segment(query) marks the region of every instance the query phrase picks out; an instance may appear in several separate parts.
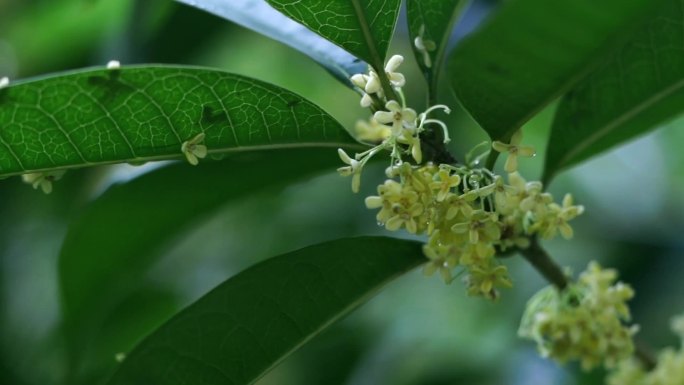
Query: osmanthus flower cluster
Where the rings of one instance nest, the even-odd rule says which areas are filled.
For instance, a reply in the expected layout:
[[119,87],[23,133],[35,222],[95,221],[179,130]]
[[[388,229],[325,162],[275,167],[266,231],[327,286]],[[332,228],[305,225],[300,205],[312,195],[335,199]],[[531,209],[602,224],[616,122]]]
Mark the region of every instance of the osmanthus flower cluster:
[[370,108],[374,115],[368,120],[356,124],[357,137],[376,145],[370,149],[352,157],[342,150],[338,150],[341,160],[348,165],[338,169],[341,175],[352,176],[352,191],[359,192],[361,171],[371,157],[385,151],[390,153],[390,166],[386,169],[387,180],[377,187],[378,195],[366,198],[365,202],[368,209],[379,209],[376,219],[390,231],[404,229],[412,234],[425,234],[430,238],[422,249],[429,260],[423,271],[428,275],[438,272],[447,284],[452,281],[457,269],[468,271],[465,280],[469,294],[494,299],[498,297],[498,289],[512,285],[507,269],[496,258],[497,253],[516,248],[528,248],[530,237],[536,235],[549,239],[559,234],[569,239],[572,235],[571,220],[583,212],[583,207],[574,205],[571,196],[567,195],[561,204],[554,203],[552,195],[543,191],[541,182],[527,182],[516,172],[518,156],[531,156],[535,153],[531,147],[521,145],[522,132],[514,133],[510,143],[494,142],[494,150],[508,153],[505,178],[479,166],[477,160],[463,165],[423,163],[421,135],[429,124],[442,128],[446,144],[449,140],[446,123],[428,116],[437,110],[449,113],[448,107],[443,105],[431,106],[420,114],[406,105],[401,88],[406,82],[405,77],[397,71],[404,58],[396,54],[388,62],[384,70],[394,92],[402,100],[389,100],[381,85],[380,77],[371,69],[368,74],[355,74],[351,79],[362,93],[361,105]]
[[610,368],[614,367],[621,361],[632,356],[634,349],[632,337],[638,330],[637,326],[625,324],[630,320],[630,313],[626,302],[632,298],[634,293],[630,286],[620,282],[616,282],[617,274],[615,270],[602,268],[593,261],[575,283],[570,284],[561,291],[551,285],[537,293],[528,303],[519,331],[519,336],[536,341],[541,355],[554,359],[562,363],[571,360],[579,360],[583,369],[588,370],[600,365]]
[[608,376],[607,385],[679,385],[684,384],[684,315],[672,319],[672,330],[680,337],[680,345],[679,349],[669,348],[664,349],[658,354],[655,366],[650,371],[645,369],[643,364],[634,357],[624,360],[618,364],[617,368]]

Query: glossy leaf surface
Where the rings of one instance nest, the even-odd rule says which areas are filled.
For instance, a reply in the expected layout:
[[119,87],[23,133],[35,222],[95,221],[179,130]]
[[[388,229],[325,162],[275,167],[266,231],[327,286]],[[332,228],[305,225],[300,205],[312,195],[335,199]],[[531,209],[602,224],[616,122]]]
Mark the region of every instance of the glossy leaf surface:
[[389,238],[365,237],[336,240],[312,246],[264,261],[226,281],[174,317],[145,340],[131,352],[108,384],[119,385],[157,384],[164,385],[199,383],[206,385],[233,384],[251,384],[299,347],[366,300],[387,283],[424,262],[419,243]]
[[668,0],[657,15],[605,64],[570,91],[561,101],[553,124],[548,146],[544,177],[547,181],[560,170],[567,168],[612,148],[654,128],[659,124],[680,114],[684,111],[684,1],[680,0]]
[[354,142],[340,124],[319,108],[298,95],[275,86],[245,77],[208,69],[184,67],[138,66],[114,70],[84,70],[14,83],[0,91],[0,176],[62,168],[71,168],[123,162],[137,163],[155,160],[183,158],[181,145],[201,133],[205,134],[204,142],[210,154],[272,148],[305,147],[335,147]]
[[591,0],[517,0],[507,2],[483,27],[461,43],[450,58],[449,69],[451,84],[462,104],[486,131],[492,139],[508,141],[511,135],[540,110],[579,81],[625,42],[627,38],[658,5],[662,4],[662,0],[606,0],[598,2]]
[[314,0],[289,1],[283,0],[267,0],[273,7],[344,49],[357,57],[378,68],[382,68],[399,12],[401,0],[330,0],[326,1]]

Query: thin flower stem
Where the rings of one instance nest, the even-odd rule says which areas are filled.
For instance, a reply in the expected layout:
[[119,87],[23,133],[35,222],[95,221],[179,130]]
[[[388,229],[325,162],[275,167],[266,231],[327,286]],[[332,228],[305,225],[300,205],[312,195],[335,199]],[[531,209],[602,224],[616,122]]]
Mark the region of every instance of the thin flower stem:
[[531,240],[530,246],[526,249],[521,249],[521,253],[526,260],[540,273],[543,275],[546,280],[555,285],[557,289],[562,290],[569,284],[568,279],[560,267],[553,261],[549,255],[539,244],[536,238]]
[[635,351],[634,353],[636,357],[644,366],[647,371],[651,371],[655,369],[657,365],[657,361],[653,355],[652,349],[644,344],[642,341],[635,341]]

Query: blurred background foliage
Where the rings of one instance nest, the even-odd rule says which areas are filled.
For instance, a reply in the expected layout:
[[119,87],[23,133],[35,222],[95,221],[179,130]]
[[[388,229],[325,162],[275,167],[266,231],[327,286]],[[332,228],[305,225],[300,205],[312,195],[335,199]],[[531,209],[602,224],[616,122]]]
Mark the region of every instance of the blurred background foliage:
[[[361,194],[351,194],[348,180],[337,176],[334,170],[276,191],[255,191],[246,201],[230,202],[164,248],[165,256],[138,282],[136,292],[100,318],[105,320],[88,342],[78,369],[69,366],[61,325],[57,256],[69,222],[112,183],[121,183],[153,170],[149,167],[115,166],[69,172],[48,197],[13,178],[0,181],[0,376],[3,384],[58,384],[68,378],[71,383],[94,384],[116,365],[115,355],[128,348],[178,310],[234,274],[263,259],[321,241],[348,236],[387,233],[375,224],[374,213],[364,208],[363,201],[383,179],[382,164],[365,172]],[[516,338],[517,325],[527,299],[546,283],[518,257],[507,261],[516,285],[496,305],[467,297],[459,281],[447,287],[436,278],[426,279],[417,271],[401,278],[359,310],[311,342],[260,381],[259,385],[276,384],[393,384],[403,385],[490,384],[601,384],[602,372],[582,374],[575,365],[559,367],[538,357],[532,345]],[[201,11],[165,0],[0,0],[0,77],[25,78],[52,72],[103,64],[113,58],[130,63],[172,63],[208,66],[261,79],[300,93],[327,110],[349,128],[363,115],[357,96],[300,53]],[[550,188],[558,200],[568,190],[588,209],[576,223],[575,240],[549,242],[548,248],[559,262],[578,272],[593,258],[620,270],[622,279],[636,287],[637,295],[632,304],[635,321],[643,327],[638,336],[656,348],[676,343],[668,328],[669,316],[683,311],[684,223],[684,119],[679,119],[642,138],[561,175]],[[459,157],[487,137],[457,105],[448,89],[442,90],[443,102],[455,107],[449,119],[454,153]],[[526,124],[525,139],[538,148],[538,158],[521,162],[522,172],[529,180],[539,178],[554,105]],[[409,81],[406,91],[410,104],[422,109],[425,98],[423,81],[414,62],[408,59],[403,69]],[[471,29],[495,1],[480,1],[466,16],[454,39]],[[401,18],[391,51],[410,57],[405,21]],[[253,178],[268,178],[268,169]]]

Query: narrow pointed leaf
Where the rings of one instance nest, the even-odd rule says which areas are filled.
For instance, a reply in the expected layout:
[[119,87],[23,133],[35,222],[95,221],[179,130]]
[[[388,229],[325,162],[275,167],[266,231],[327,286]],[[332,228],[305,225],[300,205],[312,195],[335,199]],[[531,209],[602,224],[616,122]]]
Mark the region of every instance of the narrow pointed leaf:
[[331,149],[288,149],[233,155],[224,161],[203,163],[196,167],[181,163],[148,173],[127,183],[113,186],[88,206],[71,221],[59,257],[59,271],[64,327],[75,354],[82,352],[93,327],[97,328],[98,318],[109,312],[111,308],[137,288],[144,274],[159,258],[172,241],[227,203],[263,191],[278,191],[285,186],[308,176],[331,170],[341,163],[335,151]]
[[248,28],[294,48],[314,59],[342,82],[350,86],[349,77],[354,74],[366,71],[367,65],[343,49],[325,39],[314,32],[277,11],[264,0],[176,0],[182,3],[193,6]]
[[418,242],[376,237],[337,240],[309,247],[267,260],[226,281],[177,315],[142,342],[128,356],[108,384],[113,385],[175,385],[188,384],[219,385],[230,384],[237,385],[253,383],[295,350],[366,300],[391,280],[414,268],[424,261]]
[[[470,0],[407,0],[407,11],[409,34],[416,59],[430,86],[435,87],[442,63],[448,42],[457,18],[461,15],[461,11],[467,6]],[[416,44],[416,39],[420,39],[425,48],[423,51],[419,50]]]
[[204,142],[211,154],[269,148],[339,146],[353,141],[340,124],[318,107],[292,92],[252,79],[219,71],[191,67],[135,66],[117,70],[84,70],[16,83],[0,90],[0,176],[55,169],[80,167],[122,162],[144,162],[154,160],[183,158],[181,145],[201,133],[206,134]]
[[560,171],[601,153],[635,137],[684,112],[684,36],[681,32],[684,21],[684,0],[667,0],[659,13],[605,64],[570,91],[561,101],[553,124],[548,146],[544,177],[547,181]]
[[621,45],[662,0],[606,0],[602,1],[586,0],[516,0],[505,3],[498,13],[484,26],[460,44],[450,58],[449,71],[452,86],[460,101],[487,132],[492,139],[507,141],[514,132],[545,106],[579,81]]
[[267,0],[273,7],[354,55],[377,68],[382,68],[398,16],[401,0],[331,0],[327,1],[311,0],[292,1],[284,0]]

